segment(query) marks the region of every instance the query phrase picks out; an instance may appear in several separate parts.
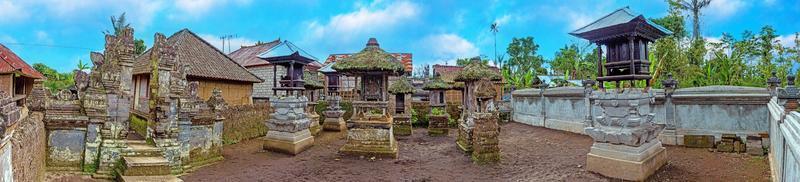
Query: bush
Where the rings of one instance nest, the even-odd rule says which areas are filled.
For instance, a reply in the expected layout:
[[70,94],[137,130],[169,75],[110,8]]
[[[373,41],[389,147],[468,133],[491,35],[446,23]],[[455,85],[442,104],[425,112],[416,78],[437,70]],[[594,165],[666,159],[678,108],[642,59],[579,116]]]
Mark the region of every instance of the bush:
[[412,117],[412,125],[415,127],[426,127],[428,126],[429,118],[428,113],[429,115],[430,108],[428,104],[428,102],[412,102],[412,107],[411,111]]
[[[342,117],[345,121],[349,120],[353,113],[352,103],[343,101],[341,103],[340,101],[340,106],[345,112]],[[324,121],[325,117],[323,113],[327,109],[328,105],[327,101],[318,101],[318,103],[315,109],[320,116],[320,122]]]
[[433,108],[431,111],[431,115],[443,115],[448,114],[443,110],[445,109],[439,108]]
[[138,134],[143,137],[147,138],[148,134],[147,136],[148,121],[143,118],[137,116],[133,114],[130,114],[129,119],[130,117],[130,128],[136,132]]

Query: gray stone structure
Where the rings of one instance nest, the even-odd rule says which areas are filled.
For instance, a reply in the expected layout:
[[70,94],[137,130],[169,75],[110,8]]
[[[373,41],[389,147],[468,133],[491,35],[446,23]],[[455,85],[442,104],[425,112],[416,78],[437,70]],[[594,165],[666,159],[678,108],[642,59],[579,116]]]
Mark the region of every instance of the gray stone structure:
[[270,119],[265,122],[269,130],[264,138],[264,149],[291,154],[295,155],[313,146],[314,140],[309,129],[311,123],[305,111],[308,102],[306,96],[287,96],[276,99],[270,100],[270,103],[273,108],[274,112],[270,114]]

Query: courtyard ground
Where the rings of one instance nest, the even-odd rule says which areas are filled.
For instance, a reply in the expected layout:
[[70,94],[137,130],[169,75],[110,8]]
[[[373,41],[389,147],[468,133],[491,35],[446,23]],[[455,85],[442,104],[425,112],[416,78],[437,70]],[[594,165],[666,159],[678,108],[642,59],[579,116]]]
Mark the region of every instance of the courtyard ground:
[[[339,147],[343,145],[345,133],[324,132],[315,139],[315,146],[296,156],[263,151],[259,140],[248,140],[237,144],[226,146],[223,153],[225,160],[182,176],[185,181],[436,181],[611,181],[603,176],[586,171],[584,166],[587,154],[592,143],[591,138],[583,135],[514,123],[502,124],[500,144],[503,158],[499,164],[489,165],[481,165],[473,164],[470,159],[456,148],[454,130],[446,137],[428,137],[425,129],[415,129],[413,136],[398,139],[400,151],[398,159],[373,159],[367,156],[342,156],[337,153]],[[658,171],[649,181],[769,181],[769,172],[768,161],[763,157],[752,157],[745,154],[716,153],[701,149],[667,146],[670,163]]]

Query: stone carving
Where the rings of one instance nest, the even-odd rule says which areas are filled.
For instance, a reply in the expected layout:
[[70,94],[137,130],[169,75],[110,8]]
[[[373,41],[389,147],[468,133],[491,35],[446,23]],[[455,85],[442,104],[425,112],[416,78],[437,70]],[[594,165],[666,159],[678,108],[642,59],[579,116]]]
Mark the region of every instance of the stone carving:
[[602,111],[601,116],[596,116],[595,121],[596,125],[585,128],[585,132],[593,138],[595,142],[609,143],[614,144],[622,144],[635,147],[654,140],[657,136],[664,128],[664,124],[655,124],[653,121],[655,114],[651,112],[650,103],[654,101],[654,97],[652,92],[642,92],[632,89],[625,93],[601,92],[591,96],[595,105],[600,106]]
[[313,138],[309,130],[310,122],[305,111],[307,104],[307,98],[304,96],[289,96],[271,100],[270,104],[273,108],[274,112],[270,114],[270,119],[264,123],[270,129],[264,139],[265,142],[264,149],[291,154],[297,154],[312,146],[313,142]]
[[327,97],[328,104],[329,104],[326,111],[323,111],[323,115],[326,116],[322,126],[324,130],[333,131],[346,131],[347,127],[343,118],[341,117],[344,115],[345,111],[341,109],[340,103],[341,97],[337,95],[332,95]]

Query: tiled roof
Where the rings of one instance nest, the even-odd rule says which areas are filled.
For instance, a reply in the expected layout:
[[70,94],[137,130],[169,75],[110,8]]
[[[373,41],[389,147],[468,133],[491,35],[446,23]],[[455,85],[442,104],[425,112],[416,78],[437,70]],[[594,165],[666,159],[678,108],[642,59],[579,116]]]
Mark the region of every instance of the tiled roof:
[[[642,15],[634,12],[627,7],[624,7],[613,12],[593,22],[570,33],[571,35],[576,35],[607,27],[608,27],[620,24],[627,23]],[[666,33],[667,34],[671,34],[671,31],[659,25],[647,20],[647,24],[651,25],[657,29]]]
[[235,51],[228,54],[229,57],[241,65],[245,67],[256,66],[261,65],[265,65],[270,64],[262,59],[258,58],[258,55],[272,48],[282,42],[278,39],[273,41],[265,43],[248,46],[243,46],[239,49]]
[[[188,76],[219,80],[224,80],[250,82],[264,82],[262,80],[247,70],[242,66],[188,29],[184,29],[170,36],[167,40],[167,43],[176,44],[177,48],[176,52],[178,61],[189,65]],[[134,74],[149,74],[151,69],[149,57],[151,51],[149,50],[136,58],[134,68]]]
[[[406,70],[404,71],[409,73],[413,71],[413,57],[411,53],[388,53],[393,56],[398,60],[400,60],[403,64],[405,69]],[[331,54],[326,60],[324,64],[324,65],[328,65],[330,63],[340,61],[344,59],[353,55],[355,53],[350,53],[348,54]]]
[[[269,65],[270,63],[259,57],[269,55],[273,52],[277,53],[285,50],[301,52],[301,55],[317,60],[314,56],[312,56],[292,43],[288,41],[282,41],[278,39],[271,42],[250,46],[243,46],[239,49],[229,54],[228,56],[241,65],[245,67],[251,67]],[[317,70],[323,66],[318,60],[307,65],[307,70],[313,71]]]
[[3,44],[0,44],[0,62],[0,73],[18,73],[24,76],[37,79],[41,79],[45,77],[40,73],[34,69],[23,60],[19,57]]
[[[455,82],[455,79],[460,71],[461,71],[465,68],[462,66],[446,65],[442,65],[436,64],[437,65],[433,65],[433,70],[434,74],[438,74],[441,78],[443,80],[447,82]],[[498,72],[496,73],[501,73],[499,68],[492,66],[488,67],[492,70]]]

